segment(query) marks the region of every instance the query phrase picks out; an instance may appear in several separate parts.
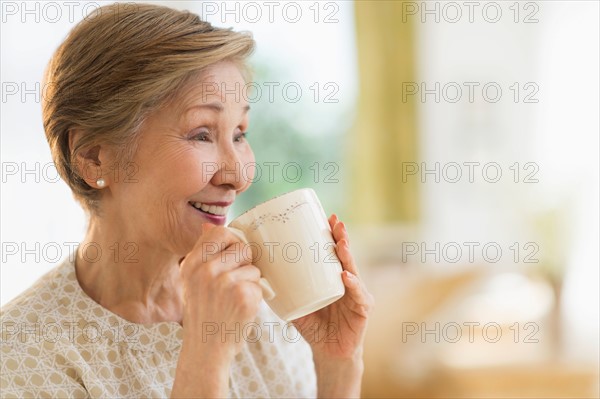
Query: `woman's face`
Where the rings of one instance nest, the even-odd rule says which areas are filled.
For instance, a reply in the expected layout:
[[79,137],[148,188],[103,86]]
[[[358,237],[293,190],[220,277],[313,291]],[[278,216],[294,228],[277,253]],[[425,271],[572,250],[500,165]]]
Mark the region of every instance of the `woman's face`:
[[229,61],[211,66],[199,76],[198,80],[184,88],[184,99],[175,101],[151,115],[142,126],[136,152],[127,169],[127,176],[112,176],[109,189],[103,199],[103,209],[106,216],[115,218],[112,222],[121,225],[124,237],[135,237],[137,245],[149,245],[158,250],[164,249],[180,256],[190,251],[201,233],[201,223],[225,224],[227,210],[239,194],[247,189],[254,174],[254,155],[245,137],[249,119],[248,113],[249,107],[241,92],[245,82],[237,66]]

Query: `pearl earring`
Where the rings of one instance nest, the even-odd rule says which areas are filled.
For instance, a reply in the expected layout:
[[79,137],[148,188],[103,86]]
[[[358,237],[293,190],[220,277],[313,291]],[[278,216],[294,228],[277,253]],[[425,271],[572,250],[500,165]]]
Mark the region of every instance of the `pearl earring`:
[[97,184],[99,188],[104,188],[106,184],[105,180],[103,178],[99,178],[96,182],[96,184]]

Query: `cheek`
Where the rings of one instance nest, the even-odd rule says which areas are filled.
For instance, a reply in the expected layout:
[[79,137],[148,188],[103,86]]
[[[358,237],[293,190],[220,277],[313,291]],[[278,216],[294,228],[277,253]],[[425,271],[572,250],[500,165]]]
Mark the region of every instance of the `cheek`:
[[253,162],[249,162],[247,163],[243,163],[242,173],[242,177],[247,184],[251,184],[254,179],[256,175],[256,164]]
[[156,184],[175,192],[193,194],[207,184],[209,180],[207,176],[217,163],[212,160],[211,154],[207,153],[200,154],[192,149],[177,151],[167,155],[162,156],[155,161],[155,166],[152,172]]
[[256,174],[256,163],[254,154],[249,145],[247,150],[240,154],[240,162],[242,166],[242,176],[249,186],[251,184]]

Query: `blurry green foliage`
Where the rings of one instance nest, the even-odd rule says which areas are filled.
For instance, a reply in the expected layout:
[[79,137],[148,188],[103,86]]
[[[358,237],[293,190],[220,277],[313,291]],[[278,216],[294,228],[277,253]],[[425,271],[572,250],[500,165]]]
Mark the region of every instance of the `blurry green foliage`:
[[[258,204],[274,196],[297,189],[308,187],[312,188],[317,192],[327,214],[340,213],[344,194],[343,168],[341,163],[343,150],[342,144],[345,133],[342,122],[333,124],[340,127],[339,131],[315,132],[301,131],[300,125],[313,125],[318,126],[320,117],[312,115],[309,108],[330,105],[309,103],[301,101],[294,103],[286,102],[281,95],[274,96],[273,101],[269,99],[267,93],[263,90],[263,95],[251,102],[250,125],[248,132],[248,139],[255,154],[257,166],[257,174],[251,187],[236,200],[232,213],[233,217]],[[264,82],[287,82],[283,74],[263,65],[254,65],[254,82],[261,87],[265,87]],[[332,112],[331,118],[341,118],[338,112]],[[253,94],[247,96],[252,99]]]

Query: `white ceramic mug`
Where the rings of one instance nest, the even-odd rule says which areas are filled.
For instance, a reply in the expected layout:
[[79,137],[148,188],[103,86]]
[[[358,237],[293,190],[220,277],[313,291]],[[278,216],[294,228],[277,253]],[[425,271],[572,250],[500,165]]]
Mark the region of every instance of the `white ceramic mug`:
[[335,251],[335,244],[327,218],[315,192],[311,189],[300,189],[274,198],[256,206],[241,215],[231,222],[228,227],[245,242],[244,253],[252,259],[252,263],[260,269],[262,274],[261,283],[265,300],[274,312],[283,320],[293,320],[316,311],[332,303],[344,295],[345,289],[341,275],[343,270]]

